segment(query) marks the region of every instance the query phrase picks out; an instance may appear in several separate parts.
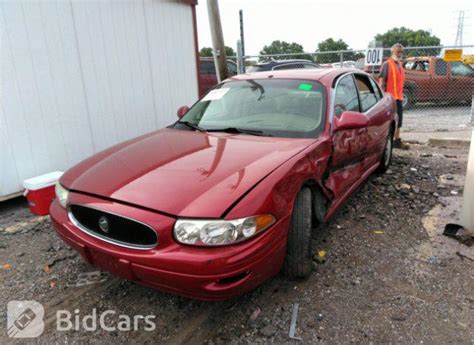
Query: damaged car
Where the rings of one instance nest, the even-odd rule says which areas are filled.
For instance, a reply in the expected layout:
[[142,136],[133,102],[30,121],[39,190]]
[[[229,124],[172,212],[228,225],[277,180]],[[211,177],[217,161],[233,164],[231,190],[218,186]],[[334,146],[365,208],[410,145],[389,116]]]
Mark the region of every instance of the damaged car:
[[183,105],[178,111],[179,120],[169,126],[111,147],[79,163],[64,174],[56,186],[57,197],[50,209],[51,218],[58,235],[88,262],[115,275],[169,292],[203,300],[223,300],[250,291],[281,271],[291,279],[307,277],[312,271],[311,230],[328,221],[355,190],[374,172],[385,172],[391,163],[393,135],[398,122],[393,97],[383,93],[370,75],[356,69],[336,68],[272,71],[237,75],[219,84],[189,108]]

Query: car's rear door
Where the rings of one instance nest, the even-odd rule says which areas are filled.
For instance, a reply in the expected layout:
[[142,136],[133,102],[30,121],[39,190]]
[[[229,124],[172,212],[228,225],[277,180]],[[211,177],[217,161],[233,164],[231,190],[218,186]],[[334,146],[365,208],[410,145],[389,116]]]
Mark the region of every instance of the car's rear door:
[[367,139],[367,145],[364,158],[364,166],[368,169],[378,162],[384,149],[390,124],[392,103],[389,96],[383,98],[379,89],[375,82],[368,75],[356,73],[355,76],[360,102],[360,111],[369,117],[369,122]]
[[[333,147],[333,152],[329,166],[329,174],[325,183],[328,188],[332,190],[336,199],[346,194],[350,187],[361,178],[365,171],[364,164],[364,156],[367,148],[368,132],[368,128],[362,128],[358,129],[340,130],[332,133]],[[337,80],[334,91],[333,110],[331,115],[333,124],[336,117],[340,117],[344,111],[353,111],[360,112],[359,98],[353,73],[349,73],[342,76]]]

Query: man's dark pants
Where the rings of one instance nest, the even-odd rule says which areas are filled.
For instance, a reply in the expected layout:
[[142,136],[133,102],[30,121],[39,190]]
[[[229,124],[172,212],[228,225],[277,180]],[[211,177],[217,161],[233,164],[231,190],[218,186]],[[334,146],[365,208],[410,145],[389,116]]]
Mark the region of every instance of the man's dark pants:
[[402,127],[403,119],[403,104],[401,100],[396,100],[397,113],[399,118],[398,124],[398,128],[400,128]]

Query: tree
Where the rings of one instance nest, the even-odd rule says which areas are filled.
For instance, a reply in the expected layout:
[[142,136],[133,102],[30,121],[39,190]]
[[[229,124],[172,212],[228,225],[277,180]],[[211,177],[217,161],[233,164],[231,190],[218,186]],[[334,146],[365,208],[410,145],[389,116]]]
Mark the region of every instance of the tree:
[[[277,60],[300,59],[304,59],[313,61],[312,56],[304,53],[303,46],[299,44],[294,42],[290,43],[284,41],[276,40],[269,45],[265,45],[259,54],[262,55],[275,55],[271,57],[260,57],[258,61],[264,62],[269,61],[273,59]],[[300,55],[296,55],[282,56],[277,54],[296,54],[299,53],[303,53]]]
[[[405,27],[401,27],[399,28],[394,28],[382,34],[378,34],[374,37],[376,41],[382,43],[384,48],[390,48],[394,43],[399,43],[406,47],[440,46],[440,39],[429,32],[424,30],[412,30]],[[405,55],[409,56],[430,55],[439,55],[439,49],[409,49],[405,51]]]
[[[348,44],[341,39],[336,41],[332,38],[328,38],[318,44],[318,48],[316,51],[317,53],[333,51],[339,51],[350,50]],[[316,57],[316,61],[319,63],[331,63],[340,62],[341,58],[340,53],[328,53],[326,54],[318,54]],[[356,60],[360,57],[359,53],[347,52],[343,54],[343,61],[352,60]]]
[[[211,57],[213,56],[212,51],[214,50],[210,47],[202,47],[200,51],[200,56],[203,57]],[[225,50],[227,58],[231,57],[235,57],[236,55],[236,54],[232,47],[225,46]]]

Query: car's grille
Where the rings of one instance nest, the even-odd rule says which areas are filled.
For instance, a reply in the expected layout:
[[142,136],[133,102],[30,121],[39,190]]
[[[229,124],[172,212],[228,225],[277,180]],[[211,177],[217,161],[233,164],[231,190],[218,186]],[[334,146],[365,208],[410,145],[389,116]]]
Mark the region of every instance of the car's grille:
[[91,235],[116,244],[127,247],[141,249],[148,249],[156,246],[158,242],[158,238],[156,232],[149,226],[137,221],[121,216],[96,209],[80,205],[69,205],[69,216],[72,222],[81,230]]

